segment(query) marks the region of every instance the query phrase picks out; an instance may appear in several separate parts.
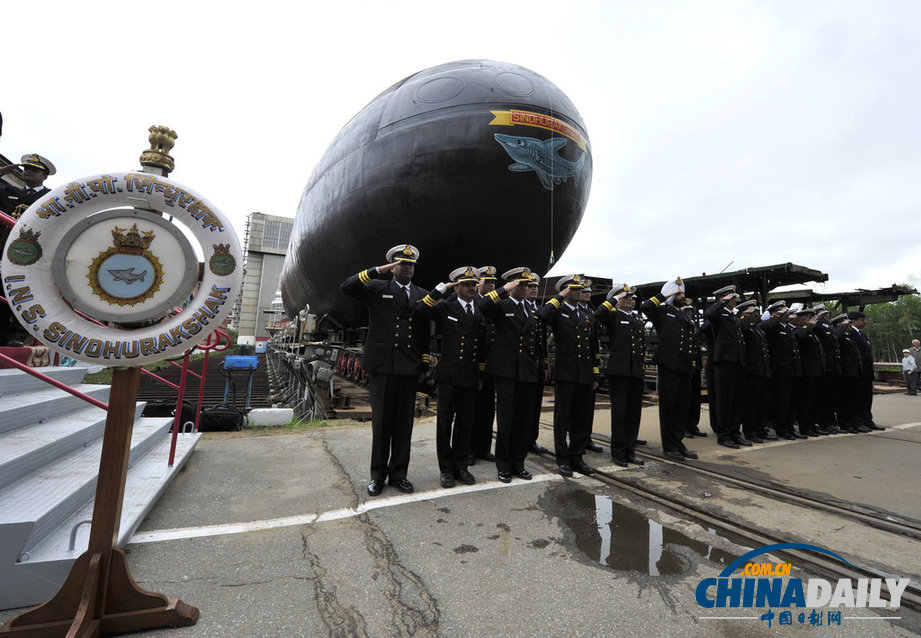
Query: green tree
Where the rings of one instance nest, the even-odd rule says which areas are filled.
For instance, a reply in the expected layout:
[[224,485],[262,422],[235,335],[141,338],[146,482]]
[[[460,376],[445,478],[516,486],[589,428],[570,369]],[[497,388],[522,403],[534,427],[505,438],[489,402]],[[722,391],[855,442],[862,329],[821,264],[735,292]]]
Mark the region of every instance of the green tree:
[[921,339],[921,295],[905,295],[893,302],[870,305],[865,310],[868,320],[867,333],[874,347],[875,358],[879,361],[900,361],[902,357],[902,349],[910,346],[912,339]]

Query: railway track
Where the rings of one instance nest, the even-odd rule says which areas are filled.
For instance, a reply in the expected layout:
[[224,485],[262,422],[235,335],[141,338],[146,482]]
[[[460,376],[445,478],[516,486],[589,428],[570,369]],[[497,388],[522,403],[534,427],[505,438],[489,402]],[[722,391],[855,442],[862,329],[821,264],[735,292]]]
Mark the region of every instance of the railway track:
[[[860,523],[884,533],[915,539],[921,538],[921,527],[916,520],[888,520],[883,516],[892,517],[884,513],[866,513],[859,504],[832,501],[817,494],[806,497],[784,486],[755,484],[713,469],[698,466],[695,462],[679,463],[648,452],[641,452],[645,458],[669,465],[733,487],[754,491],[762,496],[784,503],[820,510],[829,515]],[[803,541],[795,538],[784,537],[735,518],[707,511],[678,497],[642,483],[642,476],[632,472],[608,472],[600,470],[589,477],[605,486],[615,488],[672,511],[682,517],[718,531],[731,540],[754,547]],[[879,567],[863,564],[848,565],[816,553],[794,549],[788,549],[772,553],[821,577],[831,579],[892,578],[894,574]],[[921,586],[912,580],[902,595],[902,607],[921,613]],[[553,453],[528,456],[540,460],[549,472],[556,471]],[[610,443],[605,438],[595,435],[594,439],[599,443]],[[541,428],[552,429],[542,423]]]

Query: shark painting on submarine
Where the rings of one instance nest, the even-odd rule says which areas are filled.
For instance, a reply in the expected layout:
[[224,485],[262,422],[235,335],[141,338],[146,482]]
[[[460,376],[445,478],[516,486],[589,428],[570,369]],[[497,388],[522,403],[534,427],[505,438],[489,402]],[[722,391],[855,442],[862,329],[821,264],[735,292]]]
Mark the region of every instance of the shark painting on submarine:
[[508,167],[511,171],[522,172],[535,171],[545,189],[553,190],[554,186],[566,181],[570,177],[579,178],[585,159],[584,152],[575,163],[558,155],[557,151],[567,145],[567,140],[562,138],[551,138],[544,141],[530,137],[518,137],[497,133],[493,136],[502,146],[515,162]]

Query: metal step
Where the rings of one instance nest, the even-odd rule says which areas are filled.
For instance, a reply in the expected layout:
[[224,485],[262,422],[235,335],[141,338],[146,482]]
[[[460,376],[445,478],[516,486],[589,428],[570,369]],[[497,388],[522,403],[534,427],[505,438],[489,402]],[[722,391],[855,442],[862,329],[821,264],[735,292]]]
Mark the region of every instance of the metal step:
[[[50,387],[46,382],[29,374],[14,368],[9,369],[0,369],[0,397],[46,389]],[[66,367],[55,366],[38,368],[35,370],[69,386],[73,386],[81,383],[88,369],[84,367]]]
[[[90,524],[77,525],[92,518],[93,504],[91,499],[68,517],[15,563],[8,561],[0,564],[0,604],[6,608],[23,607],[42,603],[56,593],[68,574],[75,559],[87,549],[90,532]],[[201,436],[199,433],[181,434],[177,437],[177,445],[173,467],[167,465],[171,438],[167,433],[144,455],[136,460],[132,451],[132,463],[128,472],[117,544],[123,547],[176,475],[184,466]],[[71,549],[71,534],[76,526],[73,549]]]
[[[0,491],[0,558],[12,552],[12,563],[24,552],[28,552],[47,535],[94,496],[103,439],[98,439],[91,444],[23,478]],[[130,462],[138,461],[145,453],[160,443],[170,428],[172,420],[168,418],[142,418],[136,421],[132,434]],[[27,530],[27,534],[19,540],[5,537],[7,527],[17,527],[17,537]]]
[[[85,403],[86,407],[79,411],[49,419],[45,422],[7,432],[0,434],[0,490],[27,475],[79,449],[90,446],[103,435],[107,413],[100,409]],[[141,416],[145,403],[141,402],[136,406],[135,421]]]
[[[0,395],[0,433],[9,432],[18,428],[40,423],[55,417],[83,409],[88,404],[83,400],[57,388],[44,384],[41,388],[23,393],[7,394]],[[98,385],[78,384],[71,387],[100,401],[107,403],[110,389],[109,385]],[[25,373],[19,372],[24,376],[30,376]]]

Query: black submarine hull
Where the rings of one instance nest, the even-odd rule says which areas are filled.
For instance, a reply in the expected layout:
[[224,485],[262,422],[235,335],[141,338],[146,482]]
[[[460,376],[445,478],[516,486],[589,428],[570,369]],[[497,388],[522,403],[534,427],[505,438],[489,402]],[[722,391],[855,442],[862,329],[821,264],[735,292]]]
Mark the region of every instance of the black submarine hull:
[[500,271],[523,264],[542,274],[550,267],[551,255],[559,258],[570,242],[582,218],[589,195],[592,172],[591,150],[583,121],[569,98],[543,76],[515,64],[469,59],[437,66],[409,76],[375,98],[341,130],[317,165],[303,193],[294,224],[280,286],[286,313],[292,317],[309,304],[311,314],[330,317],[344,325],[363,325],[368,317],[364,307],[340,293],[339,285],[348,275],[384,262],[386,250],[399,243],[411,243],[421,250],[413,282],[427,288],[447,279],[448,272],[461,265],[495,265]]

